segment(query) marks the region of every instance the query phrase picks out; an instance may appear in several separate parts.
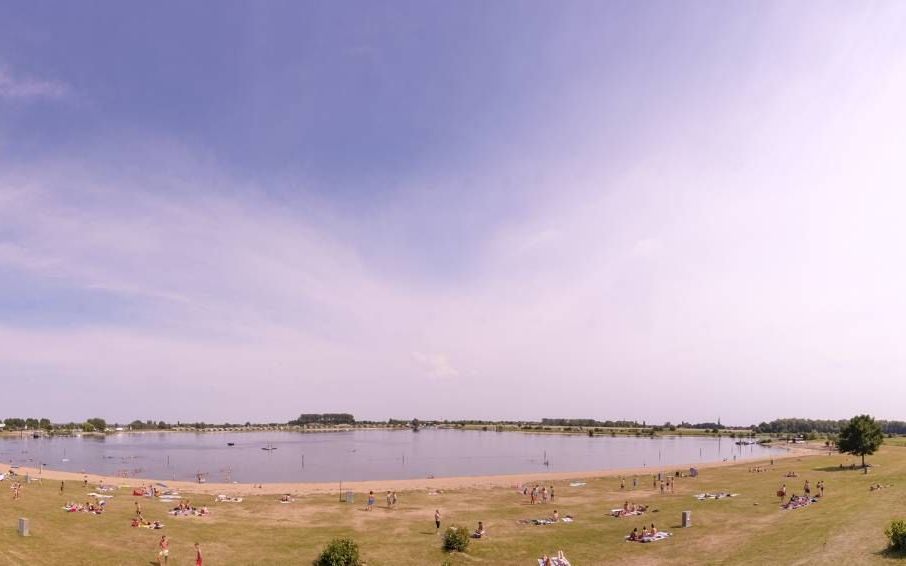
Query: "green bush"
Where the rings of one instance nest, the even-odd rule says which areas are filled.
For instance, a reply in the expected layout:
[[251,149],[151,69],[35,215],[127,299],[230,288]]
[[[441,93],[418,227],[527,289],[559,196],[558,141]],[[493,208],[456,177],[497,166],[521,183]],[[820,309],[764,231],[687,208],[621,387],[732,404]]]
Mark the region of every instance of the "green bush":
[[466,527],[454,525],[448,528],[444,535],[443,544],[443,549],[448,552],[456,551],[463,552],[467,550],[470,540],[470,532]]
[[889,540],[890,546],[893,550],[902,551],[906,551],[906,520],[895,520],[886,528],[885,533]]
[[360,562],[358,545],[355,541],[349,538],[337,538],[332,540],[313,563],[314,566],[359,566]]

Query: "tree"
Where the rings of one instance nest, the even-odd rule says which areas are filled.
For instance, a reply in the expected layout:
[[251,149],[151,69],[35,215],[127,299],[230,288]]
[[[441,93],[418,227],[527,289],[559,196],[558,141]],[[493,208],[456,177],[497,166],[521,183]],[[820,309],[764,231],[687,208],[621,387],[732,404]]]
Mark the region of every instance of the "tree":
[[873,454],[883,442],[883,433],[881,428],[870,415],[859,415],[852,418],[840,432],[837,443],[839,452],[861,456],[863,469],[865,466],[865,456]]

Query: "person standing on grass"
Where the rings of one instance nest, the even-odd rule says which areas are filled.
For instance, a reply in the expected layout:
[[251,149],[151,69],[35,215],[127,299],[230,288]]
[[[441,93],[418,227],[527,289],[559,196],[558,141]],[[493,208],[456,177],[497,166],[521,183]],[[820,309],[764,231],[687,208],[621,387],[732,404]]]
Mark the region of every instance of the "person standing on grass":
[[441,516],[439,512],[439,509],[436,509],[434,515],[434,519],[436,527],[436,533],[439,532],[441,520]]
[[200,548],[199,543],[195,542],[194,546],[196,554],[196,558],[195,565],[198,566],[203,566],[203,557]]
[[554,487],[555,486],[551,485],[549,491],[550,500],[553,504],[555,495],[554,492]]
[[621,490],[625,489],[625,479],[622,477],[621,476],[620,483],[620,488]]
[[169,550],[169,542],[166,536],[167,535],[163,535],[159,541],[158,564],[160,565],[164,565],[168,564]]
[[809,481],[810,480],[806,480],[804,486],[805,497],[810,499],[811,491],[811,487]]
[[60,494],[62,495],[64,493],[65,481],[61,481],[60,488]]

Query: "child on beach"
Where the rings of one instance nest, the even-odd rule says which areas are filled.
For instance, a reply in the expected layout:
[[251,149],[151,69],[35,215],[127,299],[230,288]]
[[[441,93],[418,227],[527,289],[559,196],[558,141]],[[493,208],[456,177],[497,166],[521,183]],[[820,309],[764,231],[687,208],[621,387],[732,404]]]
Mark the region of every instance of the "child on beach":
[[435,510],[434,517],[436,528],[436,533],[439,532],[441,520],[441,516],[439,512],[439,510]]
[[374,492],[369,490],[369,494],[367,502],[367,508],[365,508],[369,511],[373,510],[373,508],[375,503],[375,499]]

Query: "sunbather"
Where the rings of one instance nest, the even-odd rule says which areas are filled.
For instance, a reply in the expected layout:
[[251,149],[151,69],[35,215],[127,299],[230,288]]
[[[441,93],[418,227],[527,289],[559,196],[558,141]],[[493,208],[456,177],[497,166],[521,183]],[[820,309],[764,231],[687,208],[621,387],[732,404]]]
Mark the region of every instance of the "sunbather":
[[480,521],[479,520],[477,529],[476,529],[474,533],[473,531],[472,538],[476,538],[478,539],[484,537],[486,534],[486,532],[482,521]]

